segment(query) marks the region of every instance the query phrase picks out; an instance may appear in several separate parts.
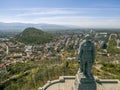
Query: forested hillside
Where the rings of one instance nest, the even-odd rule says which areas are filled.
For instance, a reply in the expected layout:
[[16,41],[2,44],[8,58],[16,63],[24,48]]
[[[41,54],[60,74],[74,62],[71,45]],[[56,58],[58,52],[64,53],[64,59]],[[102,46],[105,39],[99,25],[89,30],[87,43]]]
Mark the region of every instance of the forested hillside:
[[23,32],[16,36],[16,40],[23,43],[28,44],[41,44],[49,42],[52,40],[54,40],[52,39],[56,36],[55,35],[48,33],[38,29],[29,27],[30,28],[26,28]]

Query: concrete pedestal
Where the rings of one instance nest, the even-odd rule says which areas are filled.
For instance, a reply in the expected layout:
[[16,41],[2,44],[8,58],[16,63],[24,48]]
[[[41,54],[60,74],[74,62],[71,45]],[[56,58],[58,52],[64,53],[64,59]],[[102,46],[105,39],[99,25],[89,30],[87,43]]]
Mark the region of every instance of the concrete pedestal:
[[72,90],[96,90],[96,83],[94,79],[90,79],[85,77],[82,73],[78,73],[76,76],[74,84],[72,88]]

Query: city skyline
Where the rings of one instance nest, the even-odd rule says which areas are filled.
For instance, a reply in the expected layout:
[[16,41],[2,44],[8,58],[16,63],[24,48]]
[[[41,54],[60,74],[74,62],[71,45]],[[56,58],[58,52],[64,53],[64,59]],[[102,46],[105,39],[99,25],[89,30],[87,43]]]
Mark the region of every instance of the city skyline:
[[24,23],[45,23],[49,24],[68,25],[73,25],[83,27],[102,27],[116,28],[120,28],[120,1],[116,0],[10,0],[1,0],[0,3],[0,13],[1,11],[0,18],[0,22],[11,23],[17,23],[15,22]]

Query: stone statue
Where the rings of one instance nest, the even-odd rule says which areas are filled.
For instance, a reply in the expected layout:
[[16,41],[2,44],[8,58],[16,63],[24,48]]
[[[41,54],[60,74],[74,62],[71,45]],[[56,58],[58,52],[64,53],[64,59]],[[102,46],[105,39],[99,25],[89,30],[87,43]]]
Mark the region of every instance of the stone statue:
[[80,47],[79,56],[78,57],[78,61],[80,65],[80,72],[84,72],[82,73],[88,78],[93,78],[92,74],[91,73],[91,69],[95,59],[95,47],[93,43],[92,44],[90,36],[87,36],[86,38],[86,42],[83,43]]

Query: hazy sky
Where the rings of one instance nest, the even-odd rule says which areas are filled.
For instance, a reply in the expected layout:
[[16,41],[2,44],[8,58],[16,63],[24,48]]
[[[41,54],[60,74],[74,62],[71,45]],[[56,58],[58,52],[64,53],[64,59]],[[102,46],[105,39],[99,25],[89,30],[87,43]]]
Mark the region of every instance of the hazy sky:
[[0,0],[0,22],[13,22],[32,23],[43,23],[54,24],[69,25],[73,25],[85,27],[120,27],[120,0]]

